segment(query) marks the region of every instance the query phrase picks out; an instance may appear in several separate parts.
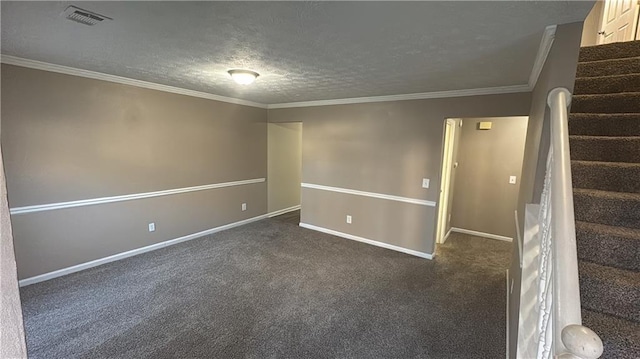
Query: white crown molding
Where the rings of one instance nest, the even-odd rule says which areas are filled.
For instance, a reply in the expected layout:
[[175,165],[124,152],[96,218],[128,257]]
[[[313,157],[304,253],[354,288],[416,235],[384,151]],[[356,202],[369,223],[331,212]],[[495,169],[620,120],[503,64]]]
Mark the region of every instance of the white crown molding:
[[504,236],[493,234],[477,231],[465,229],[454,227],[452,227],[451,230],[452,232],[456,232],[469,235],[481,237],[509,242],[512,242],[512,238]]
[[536,84],[547,58],[554,40],[557,25],[550,25],[545,28],[529,79],[527,84],[481,88],[392,95],[349,98],[270,104],[264,104],[251,101],[217,95],[127,78],[38,61],[7,55],[2,55],[0,61],[6,64],[19,66],[77,76],[118,83],[161,91],[214,100],[224,102],[266,109],[277,109],[320,106],[340,105],[396,101],[447,98],[529,92],[533,90]]
[[251,184],[265,182],[265,178],[254,179],[237,181],[205,185],[189,187],[142,193],[114,196],[72,201],[38,205],[27,206],[11,208],[10,213],[14,215],[53,210],[86,206],[133,200],[155,197],[198,191]]
[[58,73],[111,82],[155,90],[223,102],[266,109],[267,105],[260,103],[240,99],[217,95],[181,88],[138,80],[103,73],[80,69],[59,65],[33,60],[7,55],[1,55],[0,62],[5,64],[18,66]]
[[430,253],[426,253],[413,250],[369,239],[333,230],[301,222],[299,225],[301,227],[336,236],[360,242],[384,248],[427,259],[433,259],[434,255]]
[[169,246],[208,235],[218,232],[247,224],[267,218],[267,214],[258,216],[236,222],[195,233],[143,247],[120,253],[106,257],[65,268],[28,278],[19,281],[19,286],[22,287],[70,274],[76,272],[94,267],[111,262],[123,259]]
[[550,25],[545,28],[534,63],[531,73],[529,78],[528,85],[531,91],[533,90],[542,71],[547,58],[550,52],[553,42],[554,42],[557,25]]
[[369,103],[395,101],[447,98],[470,96],[490,95],[527,92],[532,91],[528,85],[513,85],[511,86],[505,86],[485,88],[456,90],[430,92],[407,94],[365,97],[310,101],[273,104],[267,105],[267,109],[275,109],[318,106],[341,105],[363,103]]
[[301,187],[334,192],[354,195],[375,198],[408,203],[415,204],[432,207],[436,207],[436,202],[426,200],[411,198],[397,196],[378,193],[368,192],[356,190],[334,187],[314,184],[306,183],[301,183]]

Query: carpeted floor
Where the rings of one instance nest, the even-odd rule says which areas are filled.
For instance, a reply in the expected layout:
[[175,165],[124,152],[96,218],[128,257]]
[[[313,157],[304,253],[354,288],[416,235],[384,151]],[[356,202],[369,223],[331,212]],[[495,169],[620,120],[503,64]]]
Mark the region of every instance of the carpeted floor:
[[431,261],[297,227],[298,217],[295,213],[258,222],[27,287],[21,289],[30,358],[463,358],[503,358],[505,349],[505,273],[509,259],[511,244],[454,233],[438,250],[436,259]]

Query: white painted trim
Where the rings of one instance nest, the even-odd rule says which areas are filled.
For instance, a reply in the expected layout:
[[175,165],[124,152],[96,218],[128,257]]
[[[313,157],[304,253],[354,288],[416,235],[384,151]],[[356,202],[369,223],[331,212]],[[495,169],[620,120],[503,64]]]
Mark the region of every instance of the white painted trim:
[[189,187],[166,190],[142,193],[115,196],[73,201],[38,205],[27,206],[11,208],[10,213],[14,215],[53,210],[93,205],[133,200],[162,196],[198,191],[258,183],[265,182],[265,178],[254,179],[237,181],[213,184]]
[[118,76],[80,69],[54,64],[33,60],[7,55],[2,55],[0,61],[5,64],[13,65],[52,72],[100,80],[155,90],[189,96],[230,103],[266,109],[267,105],[261,103],[218,95],[165,85],[122,77]]
[[286,103],[273,104],[267,105],[267,109],[275,109],[320,106],[339,105],[363,103],[385,102],[392,101],[415,100],[472,96],[530,92],[531,88],[526,84],[523,85],[516,85],[484,88],[441,91],[393,95],[364,97],[309,101]]
[[446,241],[452,232],[452,228],[450,228],[447,232],[443,238],[442,242],[441,244],[447,243],[446,242]]
[[518,212],[516,209],[514,212],[516,231],[516,238],[518,247],[519,261],[519,267],[522,268],[523,266],[523,243],[522,238],[520,232],[520,226],[518,216]]
[[106,257],[83,263],[51,272],[28,278],[18,281],[21,287],[37,283],[55,278],[108,263],[166,247],[197,238],[257,221],[267,218],[267,214],[262,215],[199,232],[174,239],[131,250]]
[[301,183],[301,187],[335,192],[368,197],[389,200],[408,203],[421,205],[425,206],[436,207],[436,202],[426,200],[403,197],[391,195],[370,192],[334,187],[314,184],[306,183]]
[[482,232],[471,230],[454,227],[450,228],[454,232],[456,232],[470,235],[482,237],[486,238],[499,240],[503,241],[512,242],[512,238],[504,236],[493,234]]
[[509,279],[509,269],[506,269],[506,324],[506,359],[509,359],[509,355],[510,343],[509,344],[510,332],[509,334],[510,325],[509,320],[510,322],[509,311],[510,290]]
[[541,73],[554,41],[557,25],[550,25],[545,28],[541,41],[528,82],[528,86],[531,91],[533,90]]
[[301,222],[300,221],[299,226],[305,228],[352,240],[376,246],[400,252],[427,259],[433,259],[434,255],[405,248],[365,238],[337,231]]
[[268,213],[267,216],[270,218],[284,214],[295,211],[301,209],[301,205],[296,205],[298,206],[294,206],[279,210]]
[[191,90],[112,75],[54,64],[7,55],[2,55],[0,61],[6,64],[89,78],[173,93],[230,103],[268,109],[273,109],[307,107],[396,101],[447,98],[528,92],[532,91],[535,86],[551,48],[555,35],[557,25],[550,25],[545,28],[529,79],[527,84],[479,88],[392,95],[360,97],[310,101],[270,104],[266,104]]

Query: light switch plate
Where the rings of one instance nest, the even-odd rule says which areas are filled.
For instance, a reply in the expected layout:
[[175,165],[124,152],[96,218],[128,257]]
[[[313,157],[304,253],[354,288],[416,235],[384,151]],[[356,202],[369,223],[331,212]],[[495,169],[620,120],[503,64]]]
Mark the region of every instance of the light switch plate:
[[346,223],[351,224],[352,222],[352,217],[351,215],[347,215],[346,218]]
[[247,209],[247,205],[246,203],[242,203],[241,208],[242,211],[246,211]]
[[516,184],[516,176],[510,176],[509,179],[509,183],[512,184]]
[[425,188],[429,188],[430,183],[430,179],[426,178],[423,178],[422,183],[422,187]]

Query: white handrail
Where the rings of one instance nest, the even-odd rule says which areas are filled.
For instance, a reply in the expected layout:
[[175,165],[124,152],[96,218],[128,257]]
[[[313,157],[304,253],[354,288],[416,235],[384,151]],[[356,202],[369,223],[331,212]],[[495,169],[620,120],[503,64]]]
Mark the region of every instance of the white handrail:
[[551,303],[545,304],[552,309],[547,313],[550,317],[552,334],[547,332],[546,337],[552,340],[553,356],[559,358],[575,358],[596,359],[603,353],[603,345],[596,333],[582,325],[576,239],[571,166],[569,151],[568,116],[567,108],[570,102],[571,94],[566,88],[556,88],[549,92],[547,102],[550,108],[551,140],[547,170],[549,171],[545,186],[545,195],[550,208],[547,208],[548,215],[550,251],[547,265],[552,278],[550,295]]

